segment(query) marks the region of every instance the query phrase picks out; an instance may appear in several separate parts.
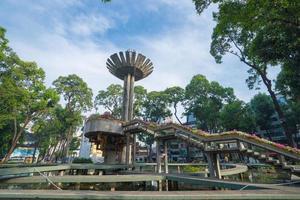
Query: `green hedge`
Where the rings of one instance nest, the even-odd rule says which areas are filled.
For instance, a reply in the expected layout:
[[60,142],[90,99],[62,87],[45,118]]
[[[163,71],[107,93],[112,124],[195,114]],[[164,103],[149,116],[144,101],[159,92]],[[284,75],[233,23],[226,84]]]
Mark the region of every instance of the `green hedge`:
[[85,158],[78,157],[74,158],[74,159],[72,163],[93,163],[91,159],[92,158]]

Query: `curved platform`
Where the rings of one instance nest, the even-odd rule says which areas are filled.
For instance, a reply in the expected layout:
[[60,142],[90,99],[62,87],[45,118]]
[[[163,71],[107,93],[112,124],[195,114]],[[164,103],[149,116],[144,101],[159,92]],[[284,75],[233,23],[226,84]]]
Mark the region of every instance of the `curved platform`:
[[123,136],[124,134],[122,124],[122,122],[118,120],[115,120],[98,117],[89,117],[85,123],[84,130],[84,135],[89,138],[96,139],[100,136],[98,135],[104,135]]
[[146,77],[152,73],[153,69],[153,65],[150,59],[147,59],[144,55],[140,54],[136,54],[136,52],[132,51],[126,51],[125,53],[121,52],[119,52],[119,54],[116,53],[110,56],[111,57],[107,59],[107,67],[112,74],[122,80],[129,74],[135,75],[134,76],[136,81],[140,80]]

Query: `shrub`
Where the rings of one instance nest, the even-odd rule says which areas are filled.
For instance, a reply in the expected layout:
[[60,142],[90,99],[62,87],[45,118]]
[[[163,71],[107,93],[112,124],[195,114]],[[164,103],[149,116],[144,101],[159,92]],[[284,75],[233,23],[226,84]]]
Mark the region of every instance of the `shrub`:
[[87,158],[78,157],[74,158],[74,159],[72,163],[93,163],[91,159],[92,158]]

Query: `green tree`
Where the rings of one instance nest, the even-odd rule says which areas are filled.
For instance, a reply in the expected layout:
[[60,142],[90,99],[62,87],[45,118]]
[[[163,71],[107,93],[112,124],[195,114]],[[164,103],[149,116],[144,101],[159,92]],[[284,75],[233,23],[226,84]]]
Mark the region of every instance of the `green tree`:
[[171,112],[168,107],[168,103],[167,100],[168,96],[164,92],[152,91],[153,92],[149,92],[143,106],[144,108],[144,120],[150,121],[158,123],[165,119],[166,117],[170,117],[171,116]]
[[112,116],[117,119],[121,119],[122,106],[123,90],[122,86],[117,84],[112,84],[108,86],[106,90],[100,90],[97,95],[94,102],[94,106],[97,110],[98,106],[102,106],[106,109],[110,111]]
[[65,110],[64,110],[66,121],[67,132],[66,133],[65,141],[62,146],[63,152],[64,152],[64,156],[68,156],[69,149],[69,145],[71,141],[74,134],[79,127],[82,123],[82,118],[81,113],[88,110],[92,108],[92,95],[93,97],[92,91],[88,86],[81,78],[74,74],[66,76],[61,76],[53,82],[53,86],[54,85],[57,92],[62,95],[66,103]]
[[246,132],[252,132],[256,130],[255,116],[249,105],[248,105],[241,101],[237,100],[227,104],[221,109],[220,113],[221,127],[227,131],[234,130],[238,130]]
[[220,123],[220,111],[225,103],[228,103],[234,100],[235,98],[232,88],[225,88],[215,81],[209,82],[204,75],[195,75],[192,79],[190,83],[186,86],[185,93],[186,98],[185,107],[186,113],[192,114],[196,117],[199,128],[200,128],[206,131],[213,132],[217,132],[221,130]]
[[143,117],[143,107],[145,100],[146,102],[147,95],[147,91],[143,86],[139,86],[139,85],[134,87],[134,103],[133,107],[134,111],[134,118],[139,117]]
[[177,112],[178,104],[182,103],[185,99],[185,90],[182,88],[178,86],[174,86],[174,87],[167,88],[164,92],[166,93],[167,97],[167,102],[173,107],[174,111],[174,115],[179,123],[182,124],[182,123],[177,115]]
[[152,147],[155,140],[154,137],[155,136],[148,133],[140,132],[142,133],[137,134],[137,136],[138,140],[146,144],[148,149],[149,149],[148,160],[148,162],[151,162],[152,160],[151,156],[152,154]]
[[12,53],[3,57],[2,56],[1,65],[0,87],[1,103],[1,124],[6,124],[6,129],[8,124],[13,124],[10,129],[11,135],[7,136],[10,138],[10,144],[2,161],[2,163],[6,162],[16,147],[22,135],[32,121],[46,112],[58,101],[58,97],[56,93],[53,89],[48,89],[44,84],[45,75],[44,71],[33,62],[28,62],[22,61],[16,54]]
[[256,123],[260,128],[261,130],[265,130],[268,134],[270,140],[272,139],[270,133],[269,134],[269,129],[271,129],[272,125],[272,116],[274,116],[275,112],[274,106],[272,102],[272,99],[268,95],[261,93],[259,93],[252,98],[250,102],[251,107],[255,114],[255,117]]
[[[268,76],[267,72],[270,65],[280,64],[281,60],[276,59],[283,50],[281,44],[277,46],[277,42],[283,44],[288,49],[294,49],[290,52],[284,52],[285,57],[292,57],[296,54],[295,58],[299,59],[299,36],[293,36],[293,43],[290,47],[285,45],[285,40],[289,40],[290,34],[285,34],[281,28],[283,24],[295,27],[293,23],[299,24],[298,11],[294,9],[295,5],[294,6],[288,1],[261,1],[251,0],[247,1],[223,0],[194,0],[198,12],[200,13],[212,3],[218,3],[219,7],[218,12],[214,13],[214,19],[217,23],[212,36],[211,53],[215,58],[216,62],[220,63],[223,55],[230,54],[235,56],[248,67],[249,76],[247,82],[250,89],[257,87],[262,82],[266,87],[269,93],[286,135],[291,146],[296,146],[290,131],[284,114],[276,97],[272,81]],[[296,14],[293,19],[287,18],[290,14]],[[300,4],[295,1],[290,1],[296,4]],[[299,34],[299,25],[296,30]],[[296,64],[294,59],[292,63]],[[287,8],[288,12],[284,13]]]

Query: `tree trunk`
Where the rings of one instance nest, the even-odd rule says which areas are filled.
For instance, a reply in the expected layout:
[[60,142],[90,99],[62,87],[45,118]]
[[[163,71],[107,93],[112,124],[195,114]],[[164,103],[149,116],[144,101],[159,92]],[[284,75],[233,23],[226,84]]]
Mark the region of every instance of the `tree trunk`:
[[272,85],[271,80],[269,80],[266,76],[266,75],[261,73],[261,76],[263,81],[266,86],[269,93],[273,102],[276,113],[277,112],[279,120],[283,129],[284,129],[284,134],[285,134],[288,141],[288,144],[293,147],[296,147],[296,145],[295,141],[293,137],[293,135],[290,131],[284,114],[276,97],[276,95],[274,91],[272,89]]
[[32,163],[34,163],[35,157],[37,156],[35,156],[37,149],[37,148],[39,144],[39,140],[38,140],[35,145],[35,146],[32,159]]
[[174,105],[174,114],[178,122],[182,125],[182,123],[177,115],[177,107],[178,106]]
[[69,146],[71,142],[73,134],[72,135],[73,131],[72,133],[72,127],[70,127],[70,131],[69,129],[66,142],[65,149],[65,154],[64,154],[66,158],[68,158],[68,161],[69,161],[68,155],[69,157]]
[[52,162],[53,162],[54,158],[53,156],[55,153],[57,146],[61,144],[57,143],[54,147],[54,149],[52,151],[50,156],[49,157],[49,161]]
[[17,145],[18,141],[25,129],[25,128],[29,122],[30,120],[31,119],[27,118],[24,123],[23,127],[21,128],[13,139],[12,142],[12,144],[9,150],[2,160],[1,160],[0,164],[2,164],[6,162],[7,162],[7,161],[15,149]]

